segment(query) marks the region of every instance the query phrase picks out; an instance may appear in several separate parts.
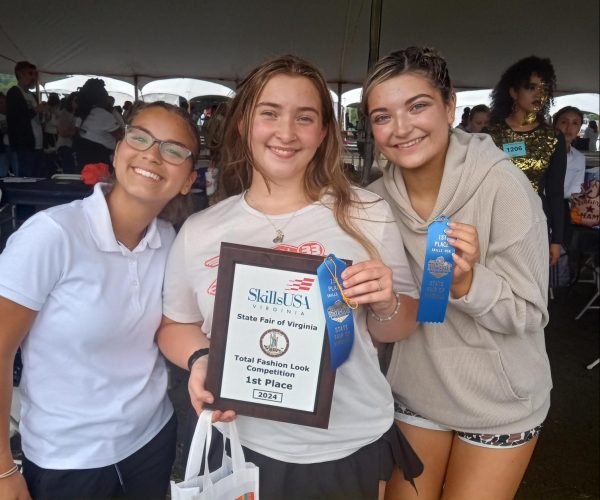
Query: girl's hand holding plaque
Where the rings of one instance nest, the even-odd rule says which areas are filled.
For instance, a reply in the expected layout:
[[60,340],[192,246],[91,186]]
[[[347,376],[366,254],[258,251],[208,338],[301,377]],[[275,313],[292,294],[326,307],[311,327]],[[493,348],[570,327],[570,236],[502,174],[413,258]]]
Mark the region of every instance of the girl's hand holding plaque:
[[[205,385],[208,363],[208,354],[194,362],[191,368],[188,384],[188,389],[192,406],[198,415],[204,411],[205,404],[211,404],[215,401],[212,393],[205,389]],[[213,410],[212,423],[219,421],[226,422],[230,422],[234,420],[236,416],[235,412],[231,410],[222,411],[220,410]]]

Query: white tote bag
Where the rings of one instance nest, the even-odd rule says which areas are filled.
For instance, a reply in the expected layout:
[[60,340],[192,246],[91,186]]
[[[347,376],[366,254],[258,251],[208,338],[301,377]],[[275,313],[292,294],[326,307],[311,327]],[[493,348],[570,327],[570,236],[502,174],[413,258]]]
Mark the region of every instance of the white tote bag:
[[210,446],[213,427],[211,423],[212,411],[204,410],[198,420],[191,445],[186,468],[184,481],[177,483],[171,480],[171,500],[259,500],[259,469],[254,464],[246,462],[244,456],[235,422],[224,424],[228,427],[231,452],[231,459],[223,450],[223,460],[220,468],[212,472],[205,466],[203,475],[198,477],[203,457],[208,465],[208,453]]

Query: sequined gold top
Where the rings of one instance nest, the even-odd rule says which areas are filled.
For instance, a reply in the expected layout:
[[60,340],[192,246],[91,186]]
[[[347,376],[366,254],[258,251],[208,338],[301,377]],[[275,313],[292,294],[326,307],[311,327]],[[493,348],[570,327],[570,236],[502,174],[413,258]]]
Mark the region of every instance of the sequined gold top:
[[[549,127],[541,125],[531,131],[523,132],[514,131],[509,126],[505,124],[493,124],[488,127],[488,131],[494,141],[499,148],[505,150],[506,145],[516,144],[519,156],[511,156],[511,160],[523,171],[538,192],[541,180],[544,172],[549,166],[550,158],[555,150],[558,141],[553,130]],[[524,151],[521,149],[520,142],[524,142]]]

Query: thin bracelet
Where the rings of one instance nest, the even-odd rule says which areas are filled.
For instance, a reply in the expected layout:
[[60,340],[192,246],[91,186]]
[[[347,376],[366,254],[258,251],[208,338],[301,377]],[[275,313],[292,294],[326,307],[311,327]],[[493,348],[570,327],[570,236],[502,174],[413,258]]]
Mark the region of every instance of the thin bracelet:
[[1,474],[0,475],[0,479],[3,479],[11,476],[15,474],[19,469],[17,464],[14,464],[12,468],[5,472]]
[[382,317],[376,314],[373,310],[369,304],[368,310],[369,308],[369,313],[373,318],[379,322],[387,322],[393,319],[398,313],[401,305],[400,300],[400,292],[395,292],[396,301],[397,301],[394,311],[388,316]]
[[189,357],[188,362],[188,369],[191,373],[192,367],[192,365],[200,358],[204,356],[209,354],[209,348],[201,348],[196,351]]

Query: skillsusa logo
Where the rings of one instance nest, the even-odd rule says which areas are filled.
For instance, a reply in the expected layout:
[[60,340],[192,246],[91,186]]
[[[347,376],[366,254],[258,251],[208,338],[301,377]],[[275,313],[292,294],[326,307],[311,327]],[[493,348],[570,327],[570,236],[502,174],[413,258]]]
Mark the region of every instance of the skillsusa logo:
[[308,298],[307,296],[294,293],[282,292],[275,290],[265,290],[258,288],[249,288],[247,295],[247,301],[262,305],[266,305],[308,310],[311,309]]

